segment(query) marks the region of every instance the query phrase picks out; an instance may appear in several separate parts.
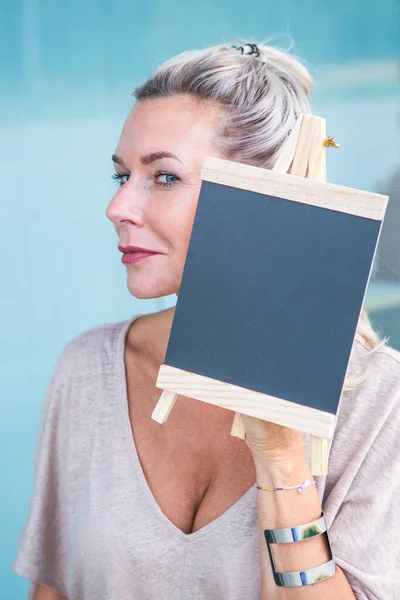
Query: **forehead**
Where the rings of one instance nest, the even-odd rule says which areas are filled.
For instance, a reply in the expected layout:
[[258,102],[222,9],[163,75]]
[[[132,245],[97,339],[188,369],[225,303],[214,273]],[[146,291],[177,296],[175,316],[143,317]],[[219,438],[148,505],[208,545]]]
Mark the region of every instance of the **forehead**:
[[218,118],[218,109],[210,103],[193,99],[188,96],[172,96],[174,97],[138,101],[128,116],[123,127],[118,145],[118,154],[128,155],[137,152],[142,154],[156,150],[169,150],[174,153],[191,154],[209,150],[212,145],[215,128]]

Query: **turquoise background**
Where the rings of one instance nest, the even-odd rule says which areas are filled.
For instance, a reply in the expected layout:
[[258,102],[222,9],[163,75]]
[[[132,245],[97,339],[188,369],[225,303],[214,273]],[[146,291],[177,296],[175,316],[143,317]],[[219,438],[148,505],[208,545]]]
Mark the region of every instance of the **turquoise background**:
[[[222,42],[235,43],[234,35],[258,41],[281,34],[293,36],[295,52],[305,60],[316,80],[312,100],[315,113],[327,118],[328,132],[339,140],[342,148],[328,153],[328,179],[335,183],[386,193],[390,176],[399,165],[399,1],[393,0],[337,0],[334,4],[313,0],[298,3],[293,0],[245,2],[236,0],[190,2],[157,0],[148,4],[125,0],[12,0],[0,3],[0,141],[1,236],[0,455],[1,483],[0,600],[26,598],[28,584],[10,569],[17,550],[18,536],[28,511],[33,482],[32,463],[43,399],[54,362],[68,340],[85,329],[102,323],[124,319],[135,313],[155,311],[174,304],[174,296],[147,302],[129,296],[112,226],[104,214],[113,191],[111,160],[123,121],[132,104],[131,92],[160,62],[181,51]],[[382,263],[377,262],[366,300],[378,328],[391,336],[391,344],[400,349],[400,275],[387,282],[378,281]],[[283,45],[289,45],[287,37],[277,39]]]

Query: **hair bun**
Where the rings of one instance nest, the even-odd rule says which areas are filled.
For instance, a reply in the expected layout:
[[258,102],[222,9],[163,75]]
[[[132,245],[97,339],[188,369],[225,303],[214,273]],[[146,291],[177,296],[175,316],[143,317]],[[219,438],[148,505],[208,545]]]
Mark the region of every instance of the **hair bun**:
[[280,77],[285,80],[302,87],[307,95],[310,93],[312,85],[312,78],[306,67],[294,56],[290,54],[272,46],[257,45],[260,59],[265,63],[267,67],[274,71]]

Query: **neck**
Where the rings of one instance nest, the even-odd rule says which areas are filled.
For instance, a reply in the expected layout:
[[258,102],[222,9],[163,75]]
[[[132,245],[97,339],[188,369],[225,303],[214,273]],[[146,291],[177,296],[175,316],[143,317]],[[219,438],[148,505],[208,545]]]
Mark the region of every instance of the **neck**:
[[175,312],[175,307],[173,307],[159,312],[141,316],[134,321],[129,332],[127,343],[132,350],[139,351],[154,363],[160,366],[164,361],[173,319]]

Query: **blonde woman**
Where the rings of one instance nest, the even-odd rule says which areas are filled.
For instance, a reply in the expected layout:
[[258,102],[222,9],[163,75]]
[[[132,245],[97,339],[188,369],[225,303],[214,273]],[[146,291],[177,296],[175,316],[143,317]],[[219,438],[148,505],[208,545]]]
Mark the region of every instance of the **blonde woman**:
[[[35,461],[35,487],[29,516],[20,537],[20,549],[13,568],[32,583],[29,596],[37,600],[225,600],[393,600],[399,597],[399,438],[400,354],[378,340],[364,311],[352,350],[349,373],[330,450],[329,476],[313,478],[309,466],[309,436],[250,417],[245,417],[246,441],[230,436],[233,412],[188,398],[179,398],[168,421],[161,426],[150,418],[161,392],[155,386],[159,367],[163,362],[174,313],[174,308],[87,330],[67,344],[56,365],[46,397]],[[247,43],[236,47],[221,45],[178,55],[159,67],[135,93],[137,102],[126,120],[113,158],[118,189],[106,212],[114,225],[131,295],[142,300],[178,294],[201,183],[200,172],[205,156],[216,156],[271,169],[298,114],[309,112],[310,75],[297,59],[270,46]],[[267,548],[267,536],[276,541],[281,535],[286,543],[274,546],[275,567]],[[295,542],[300,531],[310,539]]]

